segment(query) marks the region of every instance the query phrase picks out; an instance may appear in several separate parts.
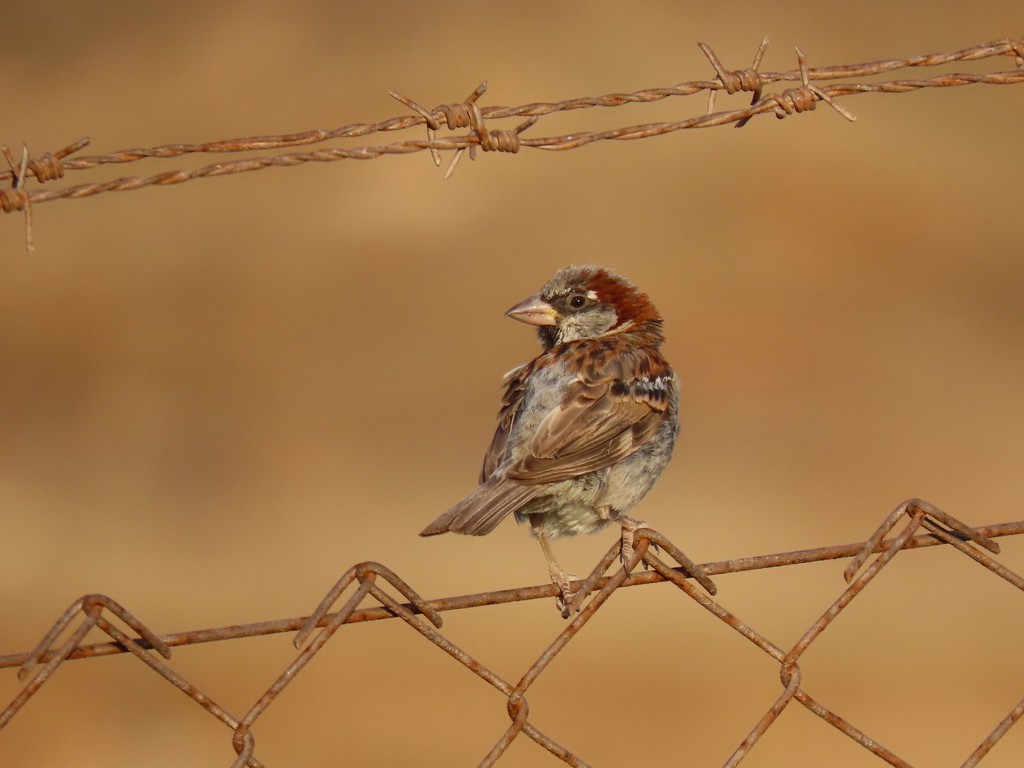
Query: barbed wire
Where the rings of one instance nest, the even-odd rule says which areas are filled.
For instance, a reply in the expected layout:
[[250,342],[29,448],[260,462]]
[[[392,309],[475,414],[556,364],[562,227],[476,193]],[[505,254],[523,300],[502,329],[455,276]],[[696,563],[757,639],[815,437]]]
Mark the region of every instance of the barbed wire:
[[[674,86],[514,106],[479,107],[477,101],[487,89],[486,81],[461,102],[440,105],[430,110],[393,90],[388,93],[416,113],[372,123],[356,123],[329,130],[311,130],[293,134],[226,139],[196,144],[176,144],[121,150],[106,155],[70,157],[90,143],[85,137],[59,150],[33,158],[24,147],[20,163],[5,147],[10,170],[0,171],[0,183],[10,182],[10,188],[0,188],[0,207],[5,213],[26,210],[32,205],[60,199],[77,199],[107,192],[135,190],[275,167],[292,167],[308,163],[430,152],[436,165],[440,165],[440,152],[455,152],[444,177],[449,177],[464,153],[476,150],[517,153],[522,147],[555,151],[576,149],[598,141],[643,139],[683,130],[733,124],[740,127],[757,115],[772,113],[780,117],[814,110],[818,102],[824,102],[850,121],[855,117],[834,99],[866,93],[904,93],[926,88],[942,88],[981,84],[1006,85],[1024,83],[1024,40],[1001,39],[953,52],[853,64],[808,68],[804,54],[797,48],[798,68],[789,71],[760,73],[759,68],[767,43],[764,39],[751,67],[729,71],[708,44],[699,44],[715,71],[712,79],[685,82]],[[150,159],[178,158],[189,154],[236,153],[275,150],[416,128],[426,125],[428,137],[348,148],[336,147],[234,160],[191,169],[38,190],[26,189],[29,178],[41,183],[62,179],[67,172]],[[543,118],[556,113],[631,104],[641,105],[704,92],[709,93],[707,113],[680,120],[639,124],[607,130],[585,130],[545,137],[529,137],[521,135]],[[820,86],[814,82],[875,76],[905,69],[917,69],[1003,57],[1014,57],[1015,69],[985,74],[949,73],[926,78],[853,83],[836,82]],[[753,93],[752,104],[742,109],[714,111],[718,91]],[[489,121],[523,116],[528,119],[511,130],[491,129]],[[782,82],[797,82],[800,86],[764,95],[764,87]],[[439,137],[436,132],[471,128],[467,134]]]
[[[264,765],[255,755],[254,725],[285,689],[342,626],[396,617],[503,695],[511,723],[478,766],[493,766],[521,733],[570,766],[587,766],[583,759],[540,730],[531,720],[526,692],[612,595],[622,588],[667,581],[778,663],[782,690],[723,765],[738,766],[791,702],[796,701],[890,765],[908,768],[912,765],[808,694],[799,659],[835,619],[901,551],[949,544],[1001,579],[1024,592],[1024,579],[992,557],[1001,550],[993,538],[1024,534],[1024,520],[972,528],[925,501],[913,499],[898,505],[865,542],[739,558],[697,565],[661,534],[646,528],[638,530],[632,560],[619,566],[619,546],[612,546],[581,583],[569,607],[571,620],[515,683],[504,678],[442,633],[442,612],[553,597],[559,593],[553,584],[426,600],[396,573],[380,563],[363,562],[348,569],[309,616],[159,635],[112,598],[97,594],[82,596],[64,611],[32,652],[0,656],[0,668],[17,668],[24,687],[0,713],[0,730],[7,725],[65,661],[125,653],[133,655],[230,729],[237,757],[232,768]],[[844,576],[847,586],[789,649],[779,645],[711,597],[717,591],[710,577],[850,557]],[[169,665],[172,647],[273,634],[292,631],[298,654],[241,717],[235,716]],[[1024,698],[983,738],[961,766],[976,766],[1024,714]],[[83,644],[83,639],[95,627],[110,636],[111,642]],[[379,606],[359,607],[369,597]],[[641,561],[649,571],[633,572]],[[58,639],[70,630],[68,638],[58,645]],[[662,552],[677,564],[666,563]],[[73,627],[80,613],[85,618]],[[347,592],[343,606],[335,608]]]

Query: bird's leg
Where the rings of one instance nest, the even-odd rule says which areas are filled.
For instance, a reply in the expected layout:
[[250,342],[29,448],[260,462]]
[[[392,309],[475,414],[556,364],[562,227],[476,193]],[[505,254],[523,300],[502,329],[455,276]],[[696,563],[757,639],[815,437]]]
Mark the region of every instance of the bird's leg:
[[551,581],[559,588],[560,595],[556,600],[556,605],[562,614],[563,618],[568,618],[568,607],[574,595],[570,587],[571,582],[580,580],[575,575],[565,572],[557,562],[553,554],[548,538],[541,528],[541,521],[538,516],[533,516],[531,520],[532,529],[541,547],[547,563]]

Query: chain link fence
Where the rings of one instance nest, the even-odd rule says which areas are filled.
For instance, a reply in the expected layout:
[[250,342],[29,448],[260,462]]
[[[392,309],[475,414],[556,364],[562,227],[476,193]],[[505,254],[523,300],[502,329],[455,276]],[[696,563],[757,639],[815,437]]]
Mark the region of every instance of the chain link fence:
[[[265,765],[257,757],[254,725],[343,626],[396,617],[472,674],[501,693],[511,722],[478,765],[495,766],[515,740],[524,737],[568,765],[585,767],[585,745],[566,745],[532,721],[527,693],[560,654],[620,588],[667,581],[729,629],[736,632],[777,663],[782,690],[722,765],[738,766],[786,709],[795,701],[889,765],[907,768],[912,764],[811,694],[799,662],[802,656],[896,556],[905,550],[943,544],[951,546],[993,574],[993,584],[999,579],[1024,592],[1024,579],[993,557],[1001,551],[994,538],[1024,533],[1024,520],[972,528],[925,501],[914,499],[897,506],[866,542],[742,558],[698,565],[656,531],[641,528],[632,561],[619,566],[619,545],[612,546],[586,579],[578,584],[567,625],[515,680],[502,677],[483,659],[448,638],[443,631],[442,612],[556,597],[557,587],[547,585],[428,600],[392,570],[377,562],[363,562],[347,570],[308,617],[160,635],[114,599],[98,594],[82,596],[66,609],[32,652],[0,657],[0,668],[16,668],[25,687],[0,713],[0,730],[6,726],[66,661],[129,653],[227,727],[237,756],[232,768]],[[712,576],[796,565],[850,557],[844,576],[848,584],[790,647],[779,645],[716,599]],[[232,713],[199,686],[169,665],[172,647],[231,640],[292,631],[298,654],[241,716]],[[978,765],[1024,714],[1024,698],[980,739],[976,748],[959,764],[965,768]],[[84,638],[95,627],[110,635],[110,643],[83,644]],[[403,692],[392,691],[397,702]]]

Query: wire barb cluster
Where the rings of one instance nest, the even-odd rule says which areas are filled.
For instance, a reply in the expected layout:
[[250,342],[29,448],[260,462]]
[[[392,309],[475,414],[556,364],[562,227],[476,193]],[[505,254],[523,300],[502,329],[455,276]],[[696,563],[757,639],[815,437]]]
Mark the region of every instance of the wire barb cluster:
[[[912,499],[896,507],[865,542],[697,565],[661,534],[643,527],[636,532],[634,553],[629,562],[619,566],[619,546],[612,546],[578,587],[568,615],[572,618],[515,682],[504,678],[441,632],[443,611],[557,596],[558,589],[552,584],[427,601],[403,579],[381,563],[363,562],[347,570],[308,617],[159,636],[114,600],[101,595],[87,595],[74,602],[57,620],[31,653],[0,656],[0,668],[18,667],[24,688],[0,713],[1,730],[66,660],[129,652],[230,729],[236,757],[232,768],[263,765],[255,755],[254,725],[301,671],[344,625],[396,617],[502,695],[511,722],[479,765],[494,766],[520,734],[571,766],[587,766],[582,758],[541,730],[531,717],[527,693],[554,659],[621,587],[667,581],[725,625],[740,634],[777,664],[782,690],[723,765],[738,766],[793,700],[892,766],[908,768],[910,764],[809,694],[799,660],[835,619],[902,550],[943,544],[951,546],[1023,592],[1024,579],[993,558],[1000,550],[993,537],[1024,533],[1024,520],[974,529],[925,501]],[[717,589],[709,576],[842,558],[852,558],[844,573],[848,585],[789,649],[780,646],[712,598]],[[295,631],[294,644],[299,653],[240,718],[234,715],[168,665],[172,646]],[[965,768],[977,765],[1024,714],[1023,698],[962,763]],[[96,626],[110,636],[112,643],[82,645],[83,637]],[[80,614],[85,617],[61,645],[55,644]],[[653,553],[655,549],[672,557],[678,568]],[[369,598],[377,607],[359,608]],[[648,570],[632,572],[641,561]]]
[[[492,130],[485,127],[483,115],[476,101],[487,90],[487,81],[483,81],[462,103],[440,104],[432,113],[416,102],[393,90],[388,92],[392,97],[412,109],[426,121],[427,127],[428,144],[435,166],[440,166],[441,161],[439,152],[435,145],[437,131],[441,129],[438,113],[450,130],[471,126],[472,132],[467,138],[475,138],[480,148],[486,151],[517,153],[520,148],[519,134],[534,124],[540,118],[532,116],[512,130]],[[449,179],[465,151],[469,150],[471,160],[475,158],[476,143],[457,148],[443,179]]]
[[[758,71],[769,42],[767,35],[762,41],[754,57],[751,67],[744,69],[732,71],[728,71],[710,46],[703,42],[697,43],[700,49],[709,60],[716,72],[722,88],[730,95],[740,91],[748,91],[753,93],[751,105],[755,104],[761,99],[764,83]],[[708,94],[707,114],[714,114],[718,88],[710,88]],[[735,122],[735,127],[741,128],[748,122],[749,118]]]

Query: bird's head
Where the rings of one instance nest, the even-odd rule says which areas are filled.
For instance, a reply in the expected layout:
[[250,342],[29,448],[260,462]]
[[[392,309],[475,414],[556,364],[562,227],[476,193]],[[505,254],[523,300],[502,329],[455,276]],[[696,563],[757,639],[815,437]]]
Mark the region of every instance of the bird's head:
[[506,312],[506,316],[537,327],[540,338],[547,350],[560,343],[602,337],[643,327],[658,328],[661,322],[661,316],[648,297],[629,281],[606,268],[592,265],[568,266],[561,270],[534,295],[514,306]]

